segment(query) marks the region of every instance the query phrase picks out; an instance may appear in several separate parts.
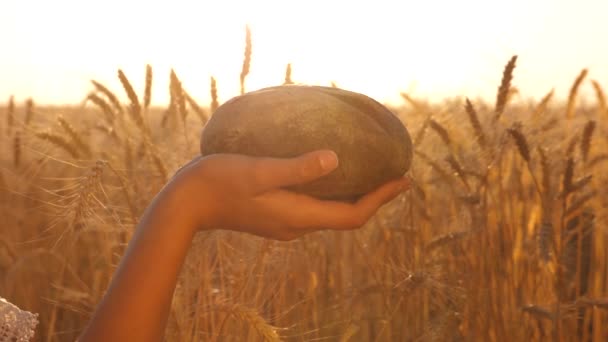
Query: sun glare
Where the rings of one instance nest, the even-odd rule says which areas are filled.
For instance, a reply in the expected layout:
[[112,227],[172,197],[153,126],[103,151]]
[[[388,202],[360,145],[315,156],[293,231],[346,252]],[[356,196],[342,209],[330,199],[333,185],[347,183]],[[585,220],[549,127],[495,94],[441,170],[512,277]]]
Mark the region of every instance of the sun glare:
[[[36,97],[39,102],[72,103],[81,99],[89,78],[119,86],[115,76],[116,70],[122,67],[136,86],[142,87],[144,65],[150,63],[155,71],[154,103],[163,104],[167,101],[166,85],[170,68],[174,68],[188,89],[199,98],[208,99],[210,75],[217,79],[222,101],[239,93],[239,72],[243,61],[245,26],[250,25],[253,37],[253,57],[247,84],[249,90],[282,83],[286,63],[292,63],[294,82],[329,85],[333,80],[340,86],[365,93],[384,101],[399,101],[399,91],[406,91],[422,97],[469,96],[493,96],[503,64],[514,54],[521,55],[517,84],[532,96],[543,94],[547,86],[567,84],[582,67],[591,67],[599,79],[608,72],[604,62],[607,52],[591,43],[589,35],[571,36],[559,24],[565,8],[572,24],[583,10],[588,19],[594,7],[607,7],[591,0],[584,0],[577,8],[561,2],[538,1],[533,3],[517,0],[497,10],[497,1],[466,0],[458,2],[433,0],[427,1],[307,1],[247,0],[149,2],[109,0],[93,8],[87,1],[59,0],[51,2],[8,0],[0,14],[0,32],[9,33],[3,41],[12,53],[1,55],[0,73],[12,81],[0,86],[0,93]],[[562,36],[594,53],[585,54],[574,48],[562,50],[564,44],[554,37],[551,30],[559,30]],[[586,23],[577,23],[582,31],[600,33],[608,28]],[[572,51],[579,51],[575,59]]]

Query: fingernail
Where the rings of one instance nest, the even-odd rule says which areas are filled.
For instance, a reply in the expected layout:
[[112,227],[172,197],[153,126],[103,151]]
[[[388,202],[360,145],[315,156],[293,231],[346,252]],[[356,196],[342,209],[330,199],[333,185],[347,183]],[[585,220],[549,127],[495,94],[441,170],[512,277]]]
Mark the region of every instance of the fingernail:
[[338,165],[338,158],[336,154],[332,151],[328,151],[322,153],[319,158],[320,163],[321,167],[324,171],[330,171],[335,169]]

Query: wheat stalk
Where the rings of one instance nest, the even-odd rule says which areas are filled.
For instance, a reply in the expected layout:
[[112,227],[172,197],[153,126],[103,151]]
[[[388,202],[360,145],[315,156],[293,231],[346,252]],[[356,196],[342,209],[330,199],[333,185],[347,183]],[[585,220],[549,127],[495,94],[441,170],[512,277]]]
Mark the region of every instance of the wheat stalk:
[[515,54],[509,61],[506,65],[503,72],[503,76],[500,85],[498,89],[495,107],[495,116],[497,120],[503,112],[507,102],[513,76],[513,72],[516,65],[517,56]]
[[250,70],[251,57],[252,49],[251,36],[251,32],[249,27],[247,24],[246,29],[246,36],[245,47],[244,58],[241,72],[240,77],[240,87],[241,94],[245,94],[245,80]]
[[236,318],[243,322],[248,323],[258,334],[263,340],[268,342],[281,341],[280,337],[276,331],[276,328],[266,322],[265,319],[258,314],[257,311],[246,307],[240,304],[232,304],[228,309],[231,314]]
[[572,85],[569,93],[566,112],[566,117],[570,119],[574,116],[574,113],[576,105],[576,101],[579,87],[589,71],[587,69],[583,69],[579,74]]

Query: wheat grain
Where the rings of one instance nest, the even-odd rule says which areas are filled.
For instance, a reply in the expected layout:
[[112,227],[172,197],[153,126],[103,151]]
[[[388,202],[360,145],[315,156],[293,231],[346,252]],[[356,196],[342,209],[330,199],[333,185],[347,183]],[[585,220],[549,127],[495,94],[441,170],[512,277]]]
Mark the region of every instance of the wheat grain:
[[588,69],[583,69],[579,74],[572,85],[569,93],[566,112],[566,118],[573,118],[576,105],[576,101],[579,88],[582,82],[588,73]]
[[500,85],[498,89],[496,102],[495,107],[495,111],[496,119],[498,119],[503,112],[507,102],[513,76],[513,72],[515,68],[516,64],[517,57],[515,54],[509,61],[506,65],[503,72],[503,76]]

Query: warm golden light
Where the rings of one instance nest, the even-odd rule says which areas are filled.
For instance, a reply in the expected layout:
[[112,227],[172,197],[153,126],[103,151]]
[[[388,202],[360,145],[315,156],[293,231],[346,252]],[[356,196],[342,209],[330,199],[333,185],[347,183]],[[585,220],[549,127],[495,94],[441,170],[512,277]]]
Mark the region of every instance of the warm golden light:
[[240,68],[242,63],[245,25],[249,24],[253,34],[253,58],[247,86],[250,90],[282,82],[286,63],[292,63],[294,82],[324,84],[334,81],[340,86],[365,93],[384,101],[399,101],[399,90],[423,97],[468,96],[493,97],[503,64],[513,54],[520,55],[516,85],[528,96],[540,96],[553,86],[557,87],[557,94],[566,94],[568,86],[581,68],[588,67],[593,78],[608,79],[608,51],[597,39],[608,35],[608,25],[604,25],[600,13],[606,13],[608,5],[601,1],[512,1],[507,5],[502,2],[474,0],[459,1],[291,1],[257,0],[142,2],[107,1],[93,6],[89,2],[62,0],[50,2],[8,0],[0,14],[0,30],[4,47],[1,56],[0,73],[5,81],[0,84],[0,97],[14,94],[20,98],[32,96],[42,103],[69,103],[81,100],[89,79],[96,79],[108,84],[118,86],[115,75],[117,68],[123,68],[135,85],[141,88],[145,63],[153,64],[156,74],[155,104],[166,104],[167,91],[159,88],[166,84],[170,67],[174,68],[189,91],[202,99],[208,99],[209,76],[217,77],[222,100],[238,94]]

